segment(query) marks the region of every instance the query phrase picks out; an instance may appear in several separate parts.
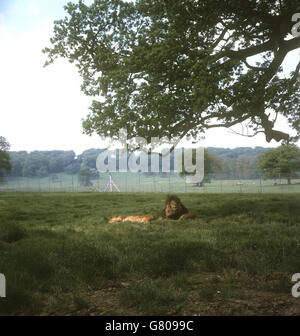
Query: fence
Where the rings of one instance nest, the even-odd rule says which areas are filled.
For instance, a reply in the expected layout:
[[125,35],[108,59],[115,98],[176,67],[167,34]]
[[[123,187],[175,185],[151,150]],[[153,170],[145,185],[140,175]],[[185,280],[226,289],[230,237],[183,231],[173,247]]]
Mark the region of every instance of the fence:
[[[177,174],[165,174],[163,178],[159,174],[148,176],[142,173],[112,173],[112,179],[121,192],[158,192],[169,193],[188,192],[207,193],[211,192],[218,193],[252,193],[263,192],[267,193],[280,192],[300,192],[300,180],[292,180],[292,184],[288,185],[286,180],[281,179],[265,180],[261,178],[249,180],[233,179],[228,179],[225,175],[214,176],[209,183],[205,183],[202,187],[186,183],[185,179]],[[91,179],[91,186],[84,186],[80,184],[77,175],[57,174],[58,175],[38,178],[18,177],[10,177],[0,184],[0,191],[35,192],[100,192],[111,191],[108,185],[109,181],[109,174],[102,174],[99,178]],[[113,187],[114,192],[118,191]]]

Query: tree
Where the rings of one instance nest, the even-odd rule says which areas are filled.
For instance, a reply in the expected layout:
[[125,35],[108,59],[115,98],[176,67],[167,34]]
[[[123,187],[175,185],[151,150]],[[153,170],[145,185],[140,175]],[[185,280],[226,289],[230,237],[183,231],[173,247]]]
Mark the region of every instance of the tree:
[[92,149],[85,150],[81,155],[81,159],[82,161],[81,166],[81,170],[97,169],[96,168],[96,164],[97,158],[100,153],[104,151],[104,149],[96,149],[92,148]]
[[54,34],[51,40],[51,46],[42,50],[47,56],[46,66],[59,57],[66,58],[77,66],[83,81],[81,89],[88,96],[104,95],[105,101],[94,100],[90,108],[91,112],[82,124],[86,134],[95,133],[117,139],[120,128],[126,127],[129,135],[145,137],[149,143],[152,136],[169,137],[190,135],[194,136],[210,128],[229,127],[242,123],[244,127],[244,135],[251,136],[264,131],[267,141],[295,140],[297,138],[274,128],[278,115],[284,116],[299,138],[300,132],[300,87],[297,79],[300,69],[300,62],[292,73],[283,78],[282,65],[288,53],[300,47],[300,37],[291,36],[292,27],[296,27],[292,19],[293,14],[300,11],[300,2],[289,0],[260,1],[256,0],[197,0],[138,0],[129,2],[120,0],[96,0],[89,6],[81,0],[77,3],[69,3],[65,6],[66,18],[54,22]]
[[265,178],[278,178],[279,176],[287,179],[288,184],[291,184],[291,179],[297,175],[295,173],[300,171],[300,151],[298,147],[292,144],[285,144],[275,149],[271,149],[261,155],[259,161],[258,166],[258,170],[263,174]]
[[55,150],[53,151],[35,151],[28,153],[25,151],[14,152],[10,152],[11,163],[12,167],[12,176],[40,177],[44,177],[50,174],[55,174],[63,172],[73,170],[76,174],[80,168],[80,161],[75,159],[75,151],[61,151]]
[[[208,151],[209,150],[204,149],[204,177],[203,181],[197,184],[199,186],[203,186],[204,183],[210,183],[212,175],[215,174],[220,173],[222,170],[222,161],[218,156],[213,153]],[[186,157],[188,161],[188,162],[192,162],[193,165],[195,165],[196,157],[196,150],[194,149],[189,149],[187,152]],[[187,167],[187,163],[184,163],[184,154],[182,154],[182,173],[179,174],[183,176],[185,175],[194,174],[196,173],[189,173],[184,169],[190,167]],[[192,155],[192,161],[190,157],[190,156]],[[188,169],[189,171],[192,169]]]
[[7,153],[8,149],[9,151],[10,145],[6,140],[4,137],[0,136],[0,182],[3,181],[3,177],[5,172],[8,173],[11,171],[11,167],[10,158],[9,154]]
[[80,170],[78,174],[78,175],[79,184],[82,186],[93,186],[93,183],[91,181],[92,176],[93,176],[92,172],[91,172],[87,169],[85,170]]

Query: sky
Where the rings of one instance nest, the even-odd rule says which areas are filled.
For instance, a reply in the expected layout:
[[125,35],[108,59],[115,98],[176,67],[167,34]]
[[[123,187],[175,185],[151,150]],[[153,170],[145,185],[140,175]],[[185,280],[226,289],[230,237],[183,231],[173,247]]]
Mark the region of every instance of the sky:
[[[73,150],[78,154],[89,148],[102,148],[108,145],[108,141],[104,141],[97,135],[89,136],[83,134],[82,121],[88,114],[92,98],[86,96],[80,91],[81,79],[74,65],[63,59],[59,59],[53,64],[45,68],[43,66],[47,58],[41,51],[44,47],[49,46],[53,30],[53,21],[64,17],[64,6],[69,0],[0,0],[0,135],[5,137],[10,144],[13,151],[24,150],[28,151],[39,150]],[[274,141],[267,143],[263,134],[249,138],[237,135],[224,128],[220,129],[212,129],[203,134],[205,138],[198,143],[203,147],[224,147],[228,148],[261,146],[268,147],[275,147],[280,144]],[[299,50],[290,53],[287,57],[284,64],[284,71],[288,72],[294,70],[299,59]],[[279,120],[278,129],[285,131],[289,130],[284,120]],[[239,127],[235,127],[235,131],[240,131]]]

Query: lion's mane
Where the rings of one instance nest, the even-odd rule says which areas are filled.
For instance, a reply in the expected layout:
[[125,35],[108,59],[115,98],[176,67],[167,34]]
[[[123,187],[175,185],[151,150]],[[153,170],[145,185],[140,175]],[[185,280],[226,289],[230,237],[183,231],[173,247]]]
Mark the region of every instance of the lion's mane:
[[188,209],[184,206],[178,197],[173,195],[169,195],[166,200],[165,202],[165,206],[163,210],[163,218],[168,219],[172,219],[176,220],[180,218],[183,215],[188,213]]

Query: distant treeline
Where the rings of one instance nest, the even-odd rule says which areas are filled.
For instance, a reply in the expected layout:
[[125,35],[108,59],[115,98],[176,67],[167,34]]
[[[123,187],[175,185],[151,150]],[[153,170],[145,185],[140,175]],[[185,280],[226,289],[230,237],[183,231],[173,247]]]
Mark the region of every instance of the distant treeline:
[[[96,160],[98,156],[104,149],[88,149],[81,154],[76,156],[75,151],[62,151],[58,150],[48,151],[35,151],[31,152],[21,151],[9,153],[11,159],[12,169],[10,176],[37,177],[44,177],[53,174],[61,173],[76,174],[80,171],[85,170],[96,169]],[[249,147],[241,147],[232,149],[226,148],[207,147],[206,149],[220,159],[222,163],[221,175],[225,178],[255,179],[259,176],[257,169],[258,156],[269,148],[257,147],[253,148]],[[171,161],[171,172],[175,163]],[[152,164],[149,159],[149,166]],[[117,162],[118,160],[118,151],[117,153]]]
[[233,149],[225,148],[208,147],[206,149],[214,154],[221,159],[222,163],[222,171],[221,175],[225,178],[232,179],[256,179],[260,177],[260,175],[257,169],[259,156],[271,148],[257,147],[253,148],[249,147],[238,147]]
[[63,151],[59,150],[47,151],[35,151],[29,152],[23,151],[13,152],[9,152],[12,169],[11,176],[36,177],[43,177],[52,174],[62,173],[77,174],[80,170],[96,168],[96,157],[104,150],[98,149],[90,149],[77,156],[74,151]]

